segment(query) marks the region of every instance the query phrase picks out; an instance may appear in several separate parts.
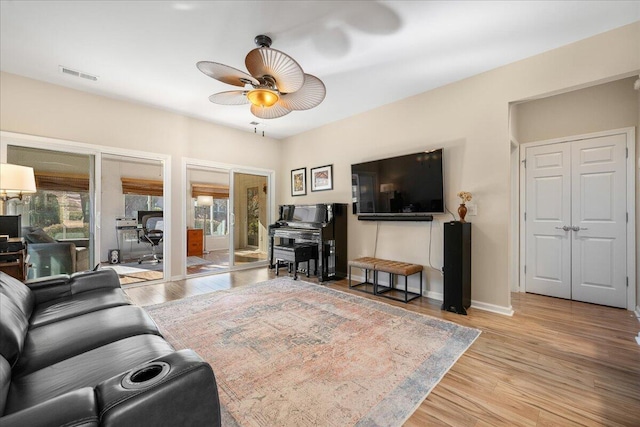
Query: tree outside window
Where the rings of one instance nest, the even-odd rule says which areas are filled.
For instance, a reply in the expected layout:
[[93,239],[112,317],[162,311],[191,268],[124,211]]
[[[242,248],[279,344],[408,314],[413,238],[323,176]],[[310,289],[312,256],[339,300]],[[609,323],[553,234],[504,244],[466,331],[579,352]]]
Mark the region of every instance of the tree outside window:
[[90,198],[87,192],[40,190],[24,199],[27,207],[28,224],[33,227],[42,228],[45,233],[55,239],[70,239],[89,238],[90,206]]
[[195,206],[195,199],[193,199],[194,207],[194,227],[197,228],[203,229],[205,235],[218,236],[228,235],[227,219],[228,203],[228,199],[213,199],[213,206]]
[[159,196],[144,195],[128,194],[124,194],[125,216],[128,217],[137,218],[137,211],[151,211],[155,210],[159,211],[163,211],[163,197]]

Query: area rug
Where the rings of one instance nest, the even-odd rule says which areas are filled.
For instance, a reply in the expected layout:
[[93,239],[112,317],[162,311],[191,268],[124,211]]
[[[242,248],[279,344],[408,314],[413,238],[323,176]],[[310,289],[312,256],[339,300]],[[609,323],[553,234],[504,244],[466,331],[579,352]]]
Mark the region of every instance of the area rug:
[[135,262],[130,263],[125,263],[113,265],[106,265],[101,268],[109,268],[115,270],[118,274],[121,285],[154,280],[159,280],[163,278],[163,263],[145,263],[139,264]]
[[187,259],[187,266],[194,266],[210,264],[213,262],[203,258],[195,256],[188,256]]
[[419,314],[384,303],[309,283],[284,277],[256,284],[146,307],[164,335],[177,348],[192,348],[212,366],[218,382],[224,426],[400,426],[415,410],[444,375],[480,334],[478,330]]

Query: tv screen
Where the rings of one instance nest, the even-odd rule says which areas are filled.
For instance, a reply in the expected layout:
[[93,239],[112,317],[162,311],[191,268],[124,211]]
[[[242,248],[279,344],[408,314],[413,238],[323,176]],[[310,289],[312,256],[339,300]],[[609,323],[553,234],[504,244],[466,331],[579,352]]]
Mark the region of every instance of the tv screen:
[[436,149],[412,154],[355,164],[351,165],[353,200],[356,204],[359,219],[396,219],[400,220],[415,219],[445,212],[444,199],[443,170],[443,149]]

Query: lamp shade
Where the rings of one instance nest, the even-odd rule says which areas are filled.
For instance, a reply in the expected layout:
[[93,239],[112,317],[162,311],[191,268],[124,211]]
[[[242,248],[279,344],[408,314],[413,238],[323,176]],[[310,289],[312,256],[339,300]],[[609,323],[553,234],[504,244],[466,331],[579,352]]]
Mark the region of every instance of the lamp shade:
[[213,196],[199,195],[196,200],[198,206],[212,206],[213,204]]
[[5,193],[35,193],[36,191],[35,177],[33,168],[18,165],[2,163],[0,166],[0,192]]

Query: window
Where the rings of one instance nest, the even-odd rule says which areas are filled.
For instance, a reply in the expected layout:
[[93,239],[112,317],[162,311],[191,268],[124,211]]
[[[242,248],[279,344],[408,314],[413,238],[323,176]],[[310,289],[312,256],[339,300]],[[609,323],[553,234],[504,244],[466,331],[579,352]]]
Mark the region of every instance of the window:
[[25,213],[28,217],[28,224],[33,227],[40,227],[50,236],[55,239],[83,239],[89,237],[90,201],[89,192],[40,190],[38,192],[25,198],[27,209]]
[[194,207],[194,227],[204,229],[205,235],[218,236],[223,236],[228,234],[227,218],[228,206],[228,199],[213,199],[213,203],[212,206],[197,206],[196,199],[193,199]]
[[[228,210],[229,188],[227,184],[201,183],[191,183],[191,193],[194,209],[194,227],[204,229],[204,234],[214,236],[223,236],[228,234]],[[199,196],[203,196],[209,200],[206,205],[198,205],[197,201]],[[211,202],[211,206],[207,205]]]
[[[88,175],[66,172],[51,172],[34,169],[37,192],[25,198],[24,205],[22,212],[24,217],[23,225],[40,228],[48,235],[56,240],[67,239],[88,239],[90,235],[89,231],[91,210],[91,204],[89,190],[90,186]],[[86,161],[87,157],[80,160]]]
[[163,197],[161,196],[142,195],[132,194],[124,194],[125,217],[137,218],[137,211],[150,211],[154,210],[163,211]]
[[137,211],[152,211],[154,210],[163,211],[163,181],[134,178],[121,177],[122,187],[122,191],[124,195],[125,217],[137,218]]

